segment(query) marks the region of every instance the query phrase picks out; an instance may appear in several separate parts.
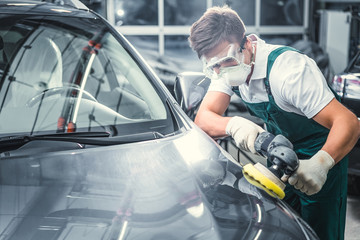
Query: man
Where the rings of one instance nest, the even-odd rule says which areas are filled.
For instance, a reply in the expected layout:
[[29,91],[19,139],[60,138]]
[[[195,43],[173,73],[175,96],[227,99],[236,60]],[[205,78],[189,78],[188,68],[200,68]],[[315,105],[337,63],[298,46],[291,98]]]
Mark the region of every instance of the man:
[[255,35],[245,36],[245,26],[235,11],[226,6],[209,8],[201,18],[192,25],[189,40],[191,47],[203,61],[205,74],[211,78],[211,84],[196,116],[195,123],[211,136],[216,137],[231,135],[239,148],[255,153],[254,142],[258,134],[265,130],[250,121],[240,117],[224,117],[223,115],[229,104],[231,95],[235,93],[240,96],[248,108],[250,113],[264,119],[266,130],[276,135],[281,134],[288,138],[293,144],[300,161],[298,170],[288,180],[289,185],[285,188],[286,200],[317,233],[321,240],[344,239],[347,186],[347,160],[346,155],[354,146],[360,135],[360,126],[357,117],[339,102],[313,60],[293,49],[283,46],[268,44]]

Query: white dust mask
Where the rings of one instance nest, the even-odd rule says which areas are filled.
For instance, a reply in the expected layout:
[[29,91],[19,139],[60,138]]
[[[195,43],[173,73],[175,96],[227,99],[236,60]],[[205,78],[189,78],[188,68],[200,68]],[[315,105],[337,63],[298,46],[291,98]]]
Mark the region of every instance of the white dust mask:
[[239,65],[228,67],[221,69],[220,73],[219,75],[225,80],[228,85],[233,86],[238,86],[243,84],[246,82],[247,78],[251,72],[251,65],[244,64],[242,61]]
[[[204,72],[207,76],[212,78],[213,80],[217,80],[221,79],[231,86],[238,86],[245,83],[251,71],[253,64],[254,50],[255,48],[253,44],[252,48],[252,60],[249,65],[244,63],[244,54],[242,54],[238,48],[237,50],[234,44],[230,44],[227,48],[224,49],[221,53],[216,56],[212,58],[207,62],[205,58],[203,58],[204,64]],[[219,68],[219,75],[214,70],[215,67]],[[224,63],[228,65],[221,67]]]
[[242,55],[242,59],[240,60],[238,65],[227,67],[222,68],[219,75],[223,78],[224,78],[227,84],[231,86],[239,86],[245,83],[248,77],[251,72],[251,69],[254,64],[253,59],[254,55],[255,47],[256,46],[252,45],[252,57],[250,65],[244,63],[244,55]]

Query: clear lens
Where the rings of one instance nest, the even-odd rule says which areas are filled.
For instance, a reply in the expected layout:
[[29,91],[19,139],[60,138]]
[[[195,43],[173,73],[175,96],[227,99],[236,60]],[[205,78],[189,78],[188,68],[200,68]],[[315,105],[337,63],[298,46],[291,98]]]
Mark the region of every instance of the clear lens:
[[243,55],[239,50],[234,44],[229,44],[229,45],[217,55],[213,57],[208,61],[205,57],[202,57],[203,63],[204,65],[203,70],[204,74],[208,77],[212,76],[214,72],[214,68],[225,68],[231,66],[239,65],[243,58]]

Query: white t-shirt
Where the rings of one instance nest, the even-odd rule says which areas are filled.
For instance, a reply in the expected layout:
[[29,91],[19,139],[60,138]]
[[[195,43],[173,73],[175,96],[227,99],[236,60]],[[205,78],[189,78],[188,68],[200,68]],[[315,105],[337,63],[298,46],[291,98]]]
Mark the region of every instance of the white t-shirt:
[[[308,57],[304,54],[300,54],[294,51],[286,51],[277,57],[270,72],[269,81],[272,94],[277,105],[283,110],[289,112],[293,112],[311,119],[326,106],[334,97],[334,95],[328,86],[324,77],[314,60]],[[257,39],[257,48],[253,73],[250,80],[249,85],[243,83],[239,88],[240,94],[245,102],[254,103],[267,102],[269,101],[264,82],[264,78],[266,78],[267,62],[267,58],[271,51],[281,46],[268,44],[255,35]],[[230,86],[221,78],[212,80],[208,91],[217,91],[225,93],[232,97],[233,92]]]

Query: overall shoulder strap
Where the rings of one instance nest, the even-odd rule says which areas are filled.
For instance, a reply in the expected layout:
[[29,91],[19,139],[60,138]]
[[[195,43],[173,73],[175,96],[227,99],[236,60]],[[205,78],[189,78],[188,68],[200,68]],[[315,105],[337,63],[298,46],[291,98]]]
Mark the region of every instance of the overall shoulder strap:
[[[271,95],[271,92],[269,83],[268,78],[272,67],[277,57],[286,51],[295,51],[300,52],[296,49],[288,46],[284,46],[276,49],[271,52],[268,57],[267,70],[266,78],[265,80],[265,84],[266,90],[269,95]],[[241,98],[241,97],[238,86],[234,87],[232,87],[232,91]]]
[[270,72],[275,61],[278,56],[287,51],[292,51],[301,52],[296,49],[288,46],[284,46],[276,49],[271,52],[268,57],[267,68],[267,72],[266,77],[264,81],[266,90],[269,96],[272,96],[269,82],[269,78]]
[[274,50],[269,54],[268,59],[267,68],[267,72],[266,79],[268,79],[271,69],[277,57],[283,53],[287,51],[293,51],[300,52],[296,49],[288,46],[282,46],[284,47],[280,47]]

